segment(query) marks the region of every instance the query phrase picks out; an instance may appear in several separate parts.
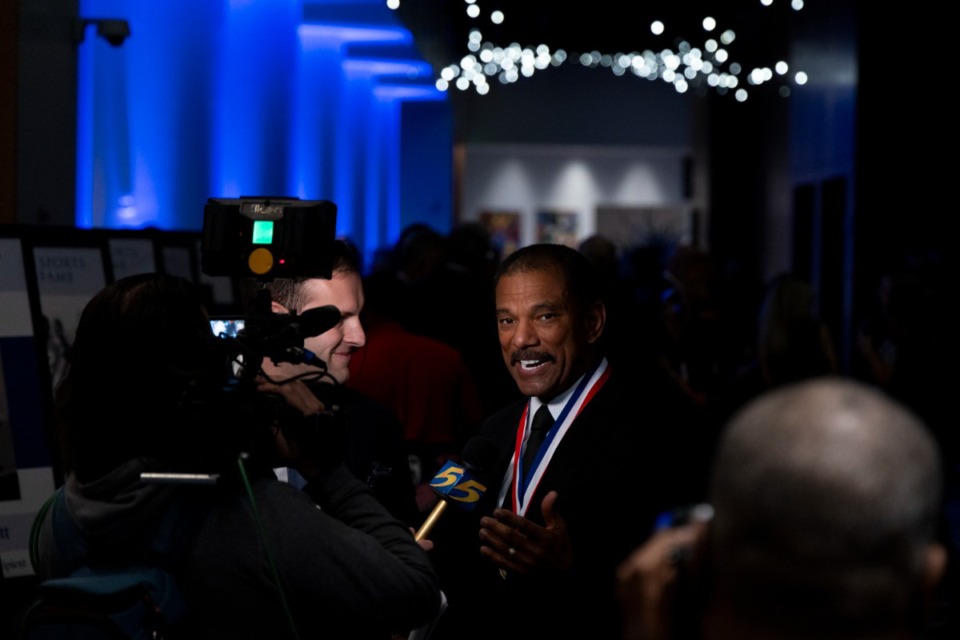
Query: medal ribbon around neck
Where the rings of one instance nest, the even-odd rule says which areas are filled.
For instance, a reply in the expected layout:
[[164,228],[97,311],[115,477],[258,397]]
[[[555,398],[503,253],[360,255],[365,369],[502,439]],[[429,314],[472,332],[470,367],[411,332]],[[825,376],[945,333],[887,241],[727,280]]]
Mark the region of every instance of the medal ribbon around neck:
[[521,450],[528,428],[529,400],[519,420],[511,473],[513,477],[511,499],[514,512],[523,516],[556,448],[564,435],[581,411],[603,385],[609,376],[608,361],[604,357],[592,371],[585,374],[547,434],[529,470],[522,469]]

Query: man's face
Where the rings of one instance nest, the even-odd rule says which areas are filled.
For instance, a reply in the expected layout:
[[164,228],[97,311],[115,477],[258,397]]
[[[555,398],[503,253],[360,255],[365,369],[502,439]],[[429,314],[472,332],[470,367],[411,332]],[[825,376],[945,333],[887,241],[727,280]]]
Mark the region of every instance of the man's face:
[[[341,383],[345,383],[349,377],[349,365],[352,353],[365,344],[365,334],[359,319],[364,300],[360,275],[353,272],[336,271],[329,280],[316,278],[306,281],[303,285],[304,303],[300,313],[315,308],[328,305],[335,305],[341,313],[341,322],[326,332],[305,339],[304,346],[326,364],[328,373]],[[269,375],[287,378],[302,372],[317,371],[316,367],[305,364],[282,363],[276,366],[266,360],[263,368]],[[289,311],[275,302],[273,308],[274,312],[285,313]]]
[[518,272],[502,277],[496,287],[496,309],[500,343],[504,360],[521,393],[549,400],[563,392],[584,372],[589,363],[590,347],[600,337],[605,319],[605,311],[602,305],[596,305],[585,317],[579,317],[565,294],[565,284],[561,272],[554,269]]

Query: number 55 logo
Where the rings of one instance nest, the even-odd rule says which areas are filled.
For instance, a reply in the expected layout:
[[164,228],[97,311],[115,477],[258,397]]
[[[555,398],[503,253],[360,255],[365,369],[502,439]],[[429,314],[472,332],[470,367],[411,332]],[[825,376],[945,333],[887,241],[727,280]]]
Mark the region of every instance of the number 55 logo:
[[446,496],[450,499],[462,504],[466,508],[472,508],[486,490],[487,487],[469,476],[465,469],[452,461],[448,461],[435,476],[429,485],[440,494]]

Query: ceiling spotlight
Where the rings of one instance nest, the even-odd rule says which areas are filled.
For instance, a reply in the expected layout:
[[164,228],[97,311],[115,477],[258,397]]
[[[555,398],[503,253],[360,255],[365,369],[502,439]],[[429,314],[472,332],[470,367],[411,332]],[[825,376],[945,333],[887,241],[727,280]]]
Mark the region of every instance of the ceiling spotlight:
[[121,46],[130,34],[129,22],[124,19],[106,18],[96,18],[92,19],[82,18],[78,18],[76,23],[75,34],[75,42],[80,45],[85,39],[85,33],[88,26],[92,25],[96,25],[96,31],[97,35],[105,39],[111,46],[116,47]]

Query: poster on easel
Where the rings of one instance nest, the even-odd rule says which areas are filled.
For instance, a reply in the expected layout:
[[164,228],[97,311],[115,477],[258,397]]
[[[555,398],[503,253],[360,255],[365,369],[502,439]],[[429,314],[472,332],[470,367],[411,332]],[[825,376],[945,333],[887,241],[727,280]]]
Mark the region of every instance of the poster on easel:
[[39,246],[33,248],[38,293],[52,386],[56,388],[64,373],[66,352],[70,347],[81,312],[89,300],[106,285],[102,250],[98,247],[56,246]]
[[29,559],[29,536],[35,514],[54,489],[55,481],[47,426],[48,419],[45,389],[46,379],[41,372],[41,349],[31,321],[31,306],[24,263],[24,253],[20,238],[0,238],[0,318],[0,563],[3,579],[34,575]]
[[172,275],[181,277],[191,281],[197,281],[194,275],[193,262],[193,258],[189,247],[172,244],[161,246],[161,252],[162,268],[163,272]]
[[153,242],[149,237],[113,237],[108,240],[110,259],[114,281],[125,277],[142,273],[152,273],[157,271]]
[[[208,292],[210,311],[214,314],[242,314],[244,310],[238,298],[233,278],[226,276],[211,276],[205,273],[201,267],[198,274],[198,282]],[[202,266],[202,258],[203,252],[201,239],[195,240],[195,254]]]

